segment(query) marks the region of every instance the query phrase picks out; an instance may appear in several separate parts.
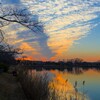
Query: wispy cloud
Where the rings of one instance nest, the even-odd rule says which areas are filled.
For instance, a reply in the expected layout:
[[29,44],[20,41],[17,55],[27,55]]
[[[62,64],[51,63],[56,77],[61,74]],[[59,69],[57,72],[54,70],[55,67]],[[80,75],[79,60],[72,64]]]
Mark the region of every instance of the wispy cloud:
[[[39,19],[38,20],[42,22],[44,25],[45,32],[41,35],[35,35],[28,31],[24,32],[24,29],[22,33],[22,29],[21,32],[19,27],[19,34],[13,31],[9,34],[11,34],[15,35],[15,39],[16,38],[14,43],[16,44],[19,42],[26,42],[34,48],[41,54],[36,56],[41,57],[39,56],[50,58],[55,60],[56,59],[63,58],[63,57],[69,48],[73,45],[74,41],[79,39],[87,35],[92,28],[97,24],[96,20],[100,15],[100,0],[21,0],[20,2],[25,6],[27,7],[30,6],[29,11],[34,15],[38,15],[39,17]],[[32,44],[33,42],[33,46]]]

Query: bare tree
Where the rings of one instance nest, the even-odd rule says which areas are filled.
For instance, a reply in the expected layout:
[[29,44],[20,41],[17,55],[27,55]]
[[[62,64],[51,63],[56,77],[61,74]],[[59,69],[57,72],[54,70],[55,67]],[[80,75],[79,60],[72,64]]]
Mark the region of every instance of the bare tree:
[[4,33],[0,28],[0,44],[4,39]]
[[31,13],[24,7],[18,7],[11,5],[9,6],[0,4],[0,58],[1,56],[0,60],[4,60],[4,56],[9,58],[10,60],[10,58],[13,59],[15,58],[16,54],[22,53],[20,49],[15,49],[13,48],[8,44],[7,43],[3,44],[4,41],[5,43],[4,38],[4,33],[5,33],[2,29],[2,27],[9,25],[12,23],[16,23],[21,25],[33,31],[34,32],[35,32],[34,28],[35,28],[39,29],[38,28],[37,26],[42,23],[40,23],[34,20],[34,19]]
[[37,25],[41,23],[38,22],[35,22],[34,18],[33,18],[31,13],[27,10],[27,8],[12,6],[8,7],[10,6],[0,6],[0,27],[2,27],[11,23],[15,23],[14,22],[22,25],[32,30],[33,31],[35,30],[33,28],[37,26]]

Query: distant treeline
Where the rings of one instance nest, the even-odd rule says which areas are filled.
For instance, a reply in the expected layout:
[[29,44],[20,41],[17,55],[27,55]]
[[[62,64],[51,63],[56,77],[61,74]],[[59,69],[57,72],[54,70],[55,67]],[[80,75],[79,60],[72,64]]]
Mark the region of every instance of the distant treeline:
[[64,70],[66,69],[70,71],[71,70],[74,68],[80,68],[84,69],[93,68],[100,69],[100,61],[94,62],[86,62],[81,59],[77,58],[76,59],[72,59],[67,61],[60,61],[56,62],[48,61],[45,62],[41,61],[22,61],[18,60],[17,63],[19,63],[28,67],[38,70],[43,70],[44,69],[49,70],[53,69]]

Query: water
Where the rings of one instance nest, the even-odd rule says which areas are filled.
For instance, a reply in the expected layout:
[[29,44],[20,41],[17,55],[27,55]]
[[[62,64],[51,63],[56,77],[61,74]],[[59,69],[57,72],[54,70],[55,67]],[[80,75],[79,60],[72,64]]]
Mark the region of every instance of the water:
[[79,74],[78,72],[78,74],[72,73],[68,73],[67,71],[67,77],[70,82],[74,85],[76,80],[78,84],[78,90],[82,92],[83,92],[83,84],[82,86],[83,82],[84,81],[85,81],[84,92],[87,92],[85,93],[89,96],[90,100],[100,100],[100,71],[93,69],[88,69],[90,70],[86,70]]
[[[76,81],[77,81],[77,86],[78,92],[83,94],[83,93],[87,95],[89,98],[89,100],[100,100],[100,70],[94,69],[86,69],[84,70],[82,69],[78,69],[76,70],[68,72],[66,71],[61,71],[55,70],[47,71],[48,73],[49,71],[49,80],[51,80],[55,75],[58,76],[59,81],[61,81],[60,84],[63,80],[63,78],[66,82],[66,80],[70,83],[71,83],[72,86],[74,86]],[[85,81],[84,88],[83,85],[83,81]],[[44,73],[45,71],[44,69],[44,72],[41,73]]]

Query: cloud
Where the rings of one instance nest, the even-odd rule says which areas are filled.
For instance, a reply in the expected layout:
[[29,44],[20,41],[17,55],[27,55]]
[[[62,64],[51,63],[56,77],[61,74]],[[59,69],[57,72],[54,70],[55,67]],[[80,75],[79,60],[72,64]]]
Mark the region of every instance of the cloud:
[[94,28],[97,23],[96,19],[99,18],[100,14],[100,0],[21,0],[20,2],[24,5],[22,6],[29,7],[30,5],[29,11],[34,15],[38,15],[38,21],[41,21],[44,25],[44,27],[40,27],[44,30],[42,34],[35,35],[30,32],[29,29],[27,32],[24,28],[24,31],[23,28],[17,28],[17,34],[14,29],[10,34],[13,34],[15,38],[13,40],[15,39],[15,45],[21,42],[23,45],[23,42],[27,42],[28,45],[32,44],[31,45],[31,47],[36,49],[39,53],[41,55],[34,56],[38,58],[41,57],[39,56],[49,59],[49,58],[52,59],[56,60],[60,58],[64,59],[63,58],[63,57],[71,46],[74,44],[74,41],[80,39],[88,34],[92,28]]

